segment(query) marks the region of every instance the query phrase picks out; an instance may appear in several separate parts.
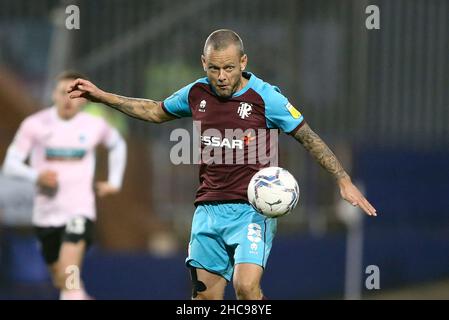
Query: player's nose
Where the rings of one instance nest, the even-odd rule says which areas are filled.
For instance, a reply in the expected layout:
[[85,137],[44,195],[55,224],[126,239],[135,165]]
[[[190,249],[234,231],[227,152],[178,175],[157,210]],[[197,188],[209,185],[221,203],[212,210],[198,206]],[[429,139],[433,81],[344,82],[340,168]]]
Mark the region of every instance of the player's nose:
[[219,77],[218,75],[218,79],[220,82],[224,82],[226,79],[226,75],[224,70],[220,70]]

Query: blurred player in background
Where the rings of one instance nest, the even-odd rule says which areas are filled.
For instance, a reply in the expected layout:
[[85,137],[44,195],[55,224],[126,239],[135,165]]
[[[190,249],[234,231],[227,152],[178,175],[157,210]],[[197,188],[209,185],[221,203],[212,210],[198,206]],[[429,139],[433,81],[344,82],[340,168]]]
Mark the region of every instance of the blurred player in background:
[[[72,277],[81,274],[81,268],[84,255],[92,241],[93,231],[93,224],[96,218],[95,200],[93,182],[95,167],[95,148],[100,144],[104,144],[109,150],[108,168],[109,167],[108,181],[96,182],[96,189],[98,196],[102,197],[120,192],[126,161],[126,143],[117,130],[108,125],[102,118],[92,116],[82,111],[85,99],[71,100],[67,93],[68,85],[76,79],[85,77],[76,72],[66,71],[59,76],[53,94],[54,106],[31,115],[23,121],[12,143],[8,149],[3,169],[6,175],[22,178],[34,182],[37,188],[34,204],[33,221],[44,259],[48,265],[55,287],[60,290],[60,298],[64,300],[76,300],[89,299],[82,282]],[[25,162],[29,157],[29,165]]]
[[[217,141],[218,137],[207,136],[206,130],[213,129],[225,136],[225,129],[279,129],[295,138],[309,151],[316,161],[335,177],[343,198],[352,204],[361,208],[369,215],[376,216],[375,210],[353,183],[333,153],[305,121],[303,117],[276,88],[258,78],[253,74],[245,71],[247,60],[242,41],[236,33],[230,30],[217,30],[207,38],[202,57],[202,64],[207,76],[188,85],[162,102],[142,99],[128,98],[105,92],[88,81],[79,79],[72,83],[69,90],[71,98],[86,98],[93,101],[100,102],[136,118],[156,123],[160,123],[183,117],[190,117],[201,123],[202,149],[212,140]],[[269,219],[257,213],[247,200],[247,186],[252,176],[266,164],[210,164],[203,162],[200,168],[200,184],[195,201],[196,209],[193,218],[189,251],[186,263],[190,269],[193,287],[192,297],[198,299],[223,299],[225,286],[232,277],[237,299],[264,299],[260,283],[276,230],[276,219]],[[243,145],[246,153],[252,137],[243,136],[241,141],[222,143],[216,148],[238,148]],[[256,235],[258,239],[257,249],[251,241]]]

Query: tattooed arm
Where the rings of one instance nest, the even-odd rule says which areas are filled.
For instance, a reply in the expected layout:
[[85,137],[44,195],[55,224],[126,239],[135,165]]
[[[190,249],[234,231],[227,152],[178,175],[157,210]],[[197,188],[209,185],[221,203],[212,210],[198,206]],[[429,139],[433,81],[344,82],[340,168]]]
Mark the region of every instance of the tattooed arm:
[[162,108],[162,102],[144,99],[130,98],[125,97],[113,94],[109,94],[109,95],[104,103],[105,104],[134,118],[147,121],[156,123],[160,123],[171,120],[176,119],[176,118],[167,114]]
[[93,102],[97,102],[105,104],[134,118],[155,123],[160,123],[171,120],[176,119],[176,118],[166,113],[162,108],[162,102],[144,99],[128,98],[103,91],[89,81],[82,79],[77,79],[68,88],[69,97],[73,99],[78,98],[85,98]]
[[376,216],[376,209],[369,203],[358,189],[352,182],[348,174],[346,173],[341,164],[335,155],[321,138],[311,129],[306,122],[294,135],[295,139],[298,140],[320,165],[335,177],[340,188],[340,193],[343,198],[355,206],[359,206],[369,215]]
[[320,165],[330,173],[338,180],[342,178],[349,178],[349,175],[345,171],[340,163],[334,154],[319,136],[311,129],[306,122],[295,134],[294,136],[317,161]]

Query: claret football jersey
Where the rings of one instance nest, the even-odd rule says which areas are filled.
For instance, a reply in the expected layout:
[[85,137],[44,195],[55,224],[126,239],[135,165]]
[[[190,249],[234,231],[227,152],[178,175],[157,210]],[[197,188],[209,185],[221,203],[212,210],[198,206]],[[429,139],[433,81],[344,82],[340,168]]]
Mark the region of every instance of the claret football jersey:
[[246,86],[226,100],[216,95],[207,78],[200,79],[186,86],[163,101],[162,107],[166,113],[179,118],[184,117],[192,117],[196,128],[199,132],[200,147],[199,158],[200,167],[199,174],[199,183],[195,203],[204,202],[238,200],[247,201],[247,186],[252,176],[262,168],[277,165],[277,138],[276,134],[280,131],[291,134],[300,128],[304,123],[304,119],[300,112],[281,94],[278,88],[267,83],[258,78],[252,73],[244,72],[243,76],[248,79]]

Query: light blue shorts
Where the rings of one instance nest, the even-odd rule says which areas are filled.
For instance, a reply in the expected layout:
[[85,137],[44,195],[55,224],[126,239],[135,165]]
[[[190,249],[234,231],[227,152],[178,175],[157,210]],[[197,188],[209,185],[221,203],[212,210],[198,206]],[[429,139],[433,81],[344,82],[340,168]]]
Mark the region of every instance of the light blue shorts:
[[199,268],[220,275],[230,282],[232,277],[235,264],[244,263],[253,263],[265,267],[272,246],[272,242],[276,232],[277,220],[265,217],[258,213],[249,203],[231,203],[211,202],[198,205],[193,217],[191,236],[189,246],[189,252],[186,261],[186,266]]

